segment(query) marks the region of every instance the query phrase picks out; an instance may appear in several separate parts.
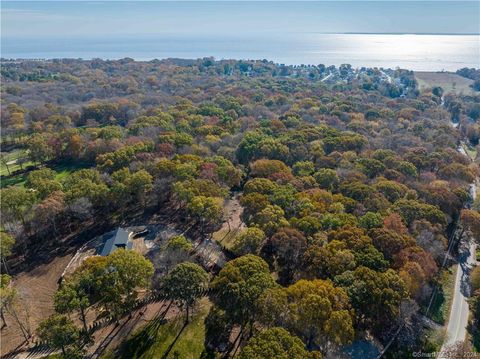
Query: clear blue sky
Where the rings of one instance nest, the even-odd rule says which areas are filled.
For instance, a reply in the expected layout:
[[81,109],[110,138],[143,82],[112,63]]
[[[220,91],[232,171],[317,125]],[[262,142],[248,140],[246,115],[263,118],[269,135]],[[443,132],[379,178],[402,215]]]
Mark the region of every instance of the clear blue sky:
[[13,38],[94,37],[159,34],[217,34],[233,36],[245,33],[273,33],[277,31],[287,32],[357,32],[380,33],[480,33],[480,1],[356,1],[327,1],[309,2],[293,1],[271,2],[224,1],[218,2],[194,1],[159,2],[107,1],[99,2],[81,1],[2,1],[1,20],[2,37]]

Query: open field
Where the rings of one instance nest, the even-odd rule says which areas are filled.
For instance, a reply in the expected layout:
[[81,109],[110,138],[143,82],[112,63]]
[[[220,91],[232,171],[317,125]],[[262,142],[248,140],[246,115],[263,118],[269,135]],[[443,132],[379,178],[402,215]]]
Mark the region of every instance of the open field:
[[0,188],[3,188],[8,187],[14,185],[24,186],[24,184],[26,181],[26,175],[27,174],[23,173],[21,174],[10,176],[1,176],[0,179]]
[[142,328],[128,339],[121,347],[119,353],[109,353],[102,357],[103,359],[120,358],[137,359],[169,358],[196,359],[201,357],[204,351],[205,329],[204,321],[209,311],[211,304],[207,298],[202,298],[199,303],[196,311],[187,325],[184,325],[185,320],[184,315],[178,315],[170,321],[161,325],[153,321]]
[[[71,253],[66,255],[57,257],[49,263],[41,264],[31,271],[22,272],[18,275],[14,277],[14,284],[21,299],[21,304],[20,316],[23,321],[29,322],[31,330],[34,332],[40,321],[44,319],[49,315],[53,313],[53,296],[58,287],[58,281],[65,267],[72,257]],[[24,341],[17,323],[11,316],[7,315],[7,320],[8,326],[2,329],[0,337],[1,341],[2,354],[7,353],[15,348]]]
[[[7,187],[13,185],[18,185],[23,186],[27,178],[27,173],[21,173],[14,175],[9,176],[7,172],[3,172],[4,168],[2,163],[2,173],[0,179],[0,188]],[[47,167],[52,169],[57,172],[55,179],[61,181],[65,178],[71,173],[78,170],[89,167],[84,165],[70,165],[65,163],[61,163],[53,166],[48,165]],[[33,162],[27,162],[26,165],[33,166]],[[10,165],[10,169],[12,168]]]
[[[3,158],[0,164],[0,176],[7,176],[12,173],[23,168],[26,168],[30,166],[34,166],[32,161],[28,160],[25,150],[21,149],[17,149],[9,152],[2,153]],[[23,161],[24,162],[20,164],[19,161]]]
[[52,167],[51,168],[57,172],[57,174],[55,178],[56,180],[61,181],[67,177],[70,173],[86,168],[88,168],[88,166],[82,165],[78,165],[63,163],[56,165]]
[[442,87],[445,93],[468,94],[472,94],[475,92],[470,86],[473,82],[473,80],[463,77],[454,73],[444,72],[415,72],[415,79],[417,80],[420,90],[436,87]]

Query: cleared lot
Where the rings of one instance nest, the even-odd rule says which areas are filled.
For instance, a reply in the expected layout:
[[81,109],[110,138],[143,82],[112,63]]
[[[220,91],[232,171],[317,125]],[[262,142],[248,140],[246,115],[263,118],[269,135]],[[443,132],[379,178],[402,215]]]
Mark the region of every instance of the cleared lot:
[[[48,263],[40,265],[30,271],[22,272],[18,275],[14,277],[14,284],[21,299],[20,304],[18,309],[21,320],[29,323],[33,333],[40,321],[53,313],[53,296],[58,287],[58,281],[65,267],[72,257],[70,253],[68,255],[56,257]],[[23,343],[24,339],[21,333],[19,326],[11,316],[6,315],[8,326],[2,329],[0,337],[1,351],[2,355],[9,352],[18,346]]]
[[460,76],[454,73],[444,72],[415,72],[415,77],[421,90],[429,88],[438,87],[442,87],[445,93],[468,94],[473,94],[474,90],[470,86],[473,82],[473,80]]

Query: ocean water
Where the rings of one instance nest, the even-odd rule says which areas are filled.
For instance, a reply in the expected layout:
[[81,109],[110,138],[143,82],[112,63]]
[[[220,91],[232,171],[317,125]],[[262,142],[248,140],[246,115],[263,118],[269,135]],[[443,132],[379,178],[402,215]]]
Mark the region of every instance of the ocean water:
[[184,58],[191,59],[212,56],[218,59],[265,59],[284,64],[314,64],[337,65],[348,63],[355,67],[365,67],[404,68],[419,71],[454,71],[463,67],[471,67],[480,68],[480,35],[430,35],[398,34],[330,34],[310,32],[302,33],[280,33],[256,36],[250,33],[243,35],[208,35],[204,34],[116,36],[101,38],[72,37],[68,38],[1,38],[1,57],[6,58],[78,58],[89,59],[93,58],[114,59],[129,57],[139,60],[145,60],[169,58]]

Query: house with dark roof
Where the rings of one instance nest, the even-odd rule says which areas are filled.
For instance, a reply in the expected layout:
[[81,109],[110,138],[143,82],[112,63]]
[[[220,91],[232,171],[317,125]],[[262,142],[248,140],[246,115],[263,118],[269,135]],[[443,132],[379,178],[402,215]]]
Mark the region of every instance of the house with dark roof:
[[124,229],[119,227],[114,231],[106,235],[107,239],[99,249],[97,253],[102,256],[106,256],[114,252],[116,249],[121,248],[129,250],[133,248],[133,242],[130,237],[130,233]]

